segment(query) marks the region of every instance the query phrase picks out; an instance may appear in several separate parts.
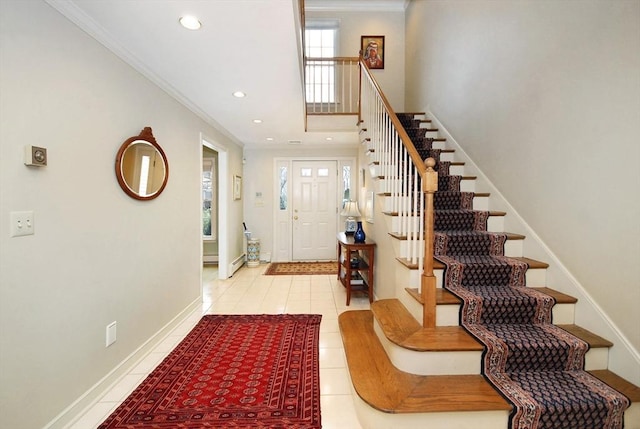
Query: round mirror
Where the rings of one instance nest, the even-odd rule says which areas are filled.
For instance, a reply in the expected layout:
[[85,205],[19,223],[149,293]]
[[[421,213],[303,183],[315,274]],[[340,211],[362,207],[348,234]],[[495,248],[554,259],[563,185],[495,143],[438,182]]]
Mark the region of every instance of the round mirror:
[[166,185],[169,172],[167,158],[153,136],[151,128],[145,127],[139,135],[127,139],[120,148],[117,154],[115,166],[116,175],[121,188],[131,197],[140,200],[149,200],[155,198],[162,192]]

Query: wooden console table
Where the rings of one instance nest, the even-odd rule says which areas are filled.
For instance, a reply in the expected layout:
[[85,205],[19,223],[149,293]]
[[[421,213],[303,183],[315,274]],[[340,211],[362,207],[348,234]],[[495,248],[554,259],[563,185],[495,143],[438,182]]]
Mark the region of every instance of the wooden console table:
[[350,305],[351,293],[354,291],[362,291],[368,294],[369,298],[369,302],[373,302],[375,243],[369,239],[364,243],[355,243],[352,235],[347,235],[343,232],[337,234],[338,279],[346,289],[347,293],[346,305]]

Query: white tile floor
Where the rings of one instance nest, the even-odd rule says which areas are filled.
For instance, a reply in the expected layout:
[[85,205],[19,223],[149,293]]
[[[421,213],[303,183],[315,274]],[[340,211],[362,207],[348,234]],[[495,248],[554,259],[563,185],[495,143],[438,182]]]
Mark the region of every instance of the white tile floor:
[[203,310],[194,314],[178,327],[129,373],[125,376],[91,408],[72,425],[69,429],[89,429],[97,427],[144,379],[191,329],[203,314],[260,314],[303,313],[322,314],[319,346],[320,350],[321,416],[323,429],[361,429],[354,409],[349,377],[338,322],[338,315],[345,310],[369,309],[368,298],[360,293],[352,296],[350,307],[346,307],[346,291],[333,275],[297,276],[263,276],[267,264],[253,268],[243,267],[231,278],[219,281],[216,267],[205,267],[203,273]]

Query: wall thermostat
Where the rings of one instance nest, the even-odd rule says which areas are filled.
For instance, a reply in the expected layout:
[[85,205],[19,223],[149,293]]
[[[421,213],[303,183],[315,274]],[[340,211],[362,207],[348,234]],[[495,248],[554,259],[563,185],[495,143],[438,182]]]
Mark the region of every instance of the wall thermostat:
[[47,166],[47,150],[46,148],[29,145],[25,147],[25,155],[24,164],[28,166]]

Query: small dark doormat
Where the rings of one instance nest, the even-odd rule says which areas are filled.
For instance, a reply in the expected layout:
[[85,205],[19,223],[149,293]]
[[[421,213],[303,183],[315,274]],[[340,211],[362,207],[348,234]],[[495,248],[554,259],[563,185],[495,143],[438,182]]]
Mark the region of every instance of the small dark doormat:
[[264,274],[267,275],[337,275],[337,262],[286,262],[284,263],[271,263],[270,265]]

